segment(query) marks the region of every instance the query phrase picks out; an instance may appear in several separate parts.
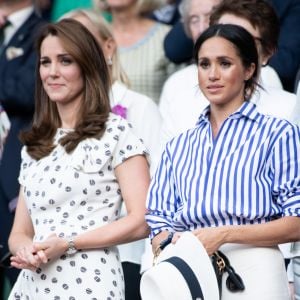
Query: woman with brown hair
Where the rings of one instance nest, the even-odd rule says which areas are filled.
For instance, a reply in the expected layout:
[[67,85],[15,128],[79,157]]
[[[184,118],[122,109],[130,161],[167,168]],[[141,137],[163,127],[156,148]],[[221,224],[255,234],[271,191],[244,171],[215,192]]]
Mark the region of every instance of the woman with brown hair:
[[[107,299],[114,297],[124,300],[124,286],[120,260],[116,245],[143,238],[147,235],[147,226],[144,221],[145,201],[149,180],[148,166],[145,157],[146,151],[144,146],[132,132],[126,121],[110,112],[109,98],[110,80],[105,58],[95,39],[85,27],[73,20],[63,20],[58,23],[48,25],[41,31],[37,44],[39,58],[36,88],[36,109],[32,128],[21,136],[25,146],[22,151],[22,161],[19,179],[21,187],[14,225],[9,240],[10,249],[13,254],[12,266],[23,269],[12,291],[9,299],[24,297],[31,299],[85,299],[86,297]],[[119,218],[122,198],[124,200],[128,213],[124,218]]]

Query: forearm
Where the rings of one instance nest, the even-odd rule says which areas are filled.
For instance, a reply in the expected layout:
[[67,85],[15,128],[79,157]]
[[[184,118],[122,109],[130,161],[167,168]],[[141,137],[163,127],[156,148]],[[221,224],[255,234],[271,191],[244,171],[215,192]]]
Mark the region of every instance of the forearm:
[[149,229],[143,217],[134,215],[128,215],[109,224],[79,235],[74,240],[77,249],[85,249],[102,248],[130,242],[144,238],[149,234]]
[[233,243],[250,244],[258,246],[271,246],[283,243],[289,242],[300,241],[300,217],[286,217],[263,224],[246,225],[228,226],[224,227],[222,231],[223,239],[223,243]]
[[33,241],[32,237],[24,233],[18,232],[14,233],[13,231],[10,236],[8,242],[10,252],[14,255],[16,255],[17,251],[22,247],[24,247],[32,245]]

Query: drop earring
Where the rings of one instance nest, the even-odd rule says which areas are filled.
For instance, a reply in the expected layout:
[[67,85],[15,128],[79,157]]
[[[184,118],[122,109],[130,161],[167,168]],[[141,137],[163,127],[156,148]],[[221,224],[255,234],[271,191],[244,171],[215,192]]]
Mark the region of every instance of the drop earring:
[[113,63],[112,59],[109,55],[107,59],[107,63],[110,67],[111,65],[112,67]]

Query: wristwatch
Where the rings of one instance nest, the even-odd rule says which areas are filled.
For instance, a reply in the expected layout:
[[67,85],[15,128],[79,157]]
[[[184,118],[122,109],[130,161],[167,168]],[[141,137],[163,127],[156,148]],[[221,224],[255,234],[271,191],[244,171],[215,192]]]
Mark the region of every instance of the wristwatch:
[[154,252],[153,261],[153,266],[155,265],[158,257],[160,253],[166,246],[170,244],[173,238],[174,234],[174,232],[170,232],[167,237],[167,238],[160,242],[160,243],[157,247]]
[[73,236],[69,236],[68,238],[67,236],[68,247],[66,251],[66,254],[69,256],[71,256],[75,254],[78,250],[75,245],[74,240],[75,237]]

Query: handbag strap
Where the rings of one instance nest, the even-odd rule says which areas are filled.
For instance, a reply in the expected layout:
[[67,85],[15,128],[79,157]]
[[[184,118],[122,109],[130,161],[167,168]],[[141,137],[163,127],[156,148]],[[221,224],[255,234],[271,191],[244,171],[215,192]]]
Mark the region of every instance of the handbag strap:
[[186,262],[182,259],[176,256],[174,256],[162,261],[164,262],[168,262],[175,266],[177,268],[184,278],[189,288],[193,300],[204,300],[204,299],[201,287],[199,282],[194,272]]

